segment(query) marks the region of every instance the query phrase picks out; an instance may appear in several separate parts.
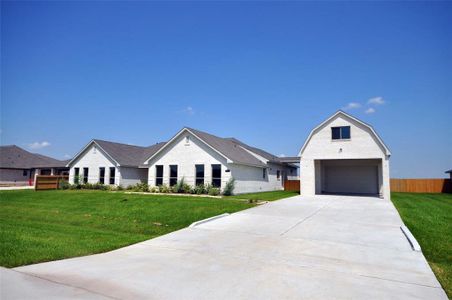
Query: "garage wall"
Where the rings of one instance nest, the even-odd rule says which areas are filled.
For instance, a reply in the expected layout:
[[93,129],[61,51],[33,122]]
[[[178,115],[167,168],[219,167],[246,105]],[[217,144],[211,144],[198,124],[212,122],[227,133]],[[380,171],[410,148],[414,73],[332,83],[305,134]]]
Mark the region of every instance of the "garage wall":
[[[300,167],[301,194],[309,196],[317,194],[321,192],[319,183],[321,180],[319,173],[320,164],[315,161],[325,160],[362,159],[381,159],[381,179],[383,183],[381,193],[385,199],[390,199],[389,166],[389,159],[384,148],[370,129],[342,113],[338,113],[336,117],[323,125],[315,131],[307,142],[306,146],[301,154]],[[331,127],[336,127],[338,126],[350,126],[351,136],[351,140],[331,140]]]

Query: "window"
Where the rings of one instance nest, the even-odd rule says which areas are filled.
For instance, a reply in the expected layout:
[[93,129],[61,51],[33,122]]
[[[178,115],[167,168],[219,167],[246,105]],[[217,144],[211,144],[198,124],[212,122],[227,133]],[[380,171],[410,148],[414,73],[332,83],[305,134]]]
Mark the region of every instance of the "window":
[[87,183],[88,181],[89,169],[87,168],[83,168],[83,183]]
[[99,170],[99,182],[100,184],[104,184],[105,182],[105,167],[100,167]]
[[27,170],[23,170],[23,176],[28,176],[28,171]]
[[195,184],[196,186],[205,184],[204,183],[204,165],[195,165]]
[[156,172],[155,177],[156,175],[155,184],[156,186],[160,186],[163,185],[163,165],[156,165]]
[[280,170],[277,170],[277,180],[280,180],[281,174]]
[[332,132],[332,140],[350,139],[351,134],[350,133],[350,126],[343,126],[341,127],[333,127],[331,128]]
[[178,166],[176,165],[170,165],[170,186],[173,186],[177,184],[178,174]]
[[80,177],[79,179],[79,177],[80,169],[78,168],[74,168],[74,184],[78,184],[79,182]]
[[221,187],[221,165],[219,164],[213,164],[211,165],[212,169],[212,186],[215,187]]
[[110,185],[114,185],[115,183],[115,169],[116,171],[115,167],[110,167],[109,182]]
[[267,169],[263,168],[263,174],[262,172],[263,176],[263,179],[266,179],[266,170]]

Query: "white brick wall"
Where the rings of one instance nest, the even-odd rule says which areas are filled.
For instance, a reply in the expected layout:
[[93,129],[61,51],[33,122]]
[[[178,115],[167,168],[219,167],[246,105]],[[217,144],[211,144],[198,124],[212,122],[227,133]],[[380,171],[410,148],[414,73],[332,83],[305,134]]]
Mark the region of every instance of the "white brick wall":
[[[194,136],[188,133],[181,135],[176,139],[161,152],[149,162],[148,182],[150,186],[155,186],[156,165],[164,165],[163,183],[169,185],[169,165],[178,165],[178,180],[184,178],[185,182],[193,186],[195,185],[195,164],[204,164],[205,176],[205,183],[211,183],[212,178],[211,169],[211,164],[220,164],[222,167],[222,188],[229,179],[231,173],[225,171],[229,168],[226,159],[199,140]],[[185,138],[188,134],[191,137],[189,143],[186,143]]]
[[[340,114],[325,124],[314,133],[308,143],[301,155],[300,169],[301,191],[301,195],[313,195],[320,192],[319,189],[321,179],[319,175],[320,165],[319,160],[332,159],[382,159],[381,172],[383,184],[381,188],[381,193],[385,199],[390,199],[389,178],[389,159],[386,155],[384,147],[379,143],[377,139],[369,128],[343,115]],[[351,139],[346,141],[331,140],[331,127],[336,127],[339,126],[351,126]]]
[[[195,184],[195,164],[204,164],[205,168],[205,183],[211,183],[211,164],[222,164],[222,189],[231,176],[236,180],[234,193],[238,194],[241,193],[277,190],[283,189],[282,182],[283,171],[289,172],[280,166],[272,164],[268,166],[266,179],[263,179],[263,168],[230,163],[222,156],[194,136],[187,132],[178,137],[161,152],[149,162],[148,182],[150,186],[155,186],[156,165],[164,165],[164,170],[163,183],[169,185],[169,165],[178,165],[178,177],[179,181],[183,177],[186,182],[192,186]],[[281,180],[276,180],[276,173],[278,169],[281,171]],[[190,135],[190,141],[187,145],[185,137]],[[225,171],[230,169],[230,173]]]

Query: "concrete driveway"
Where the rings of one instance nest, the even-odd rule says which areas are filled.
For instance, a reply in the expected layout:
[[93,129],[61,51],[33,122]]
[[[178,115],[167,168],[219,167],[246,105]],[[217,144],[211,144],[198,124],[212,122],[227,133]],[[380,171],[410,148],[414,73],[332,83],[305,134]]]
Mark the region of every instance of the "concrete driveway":
[[[166,299],[433,299],[448,299],[421,253],[413,250],[400,228],[402,222],[391,202],[377,198],[326,196],[307,198],[298,196],[274,202],[137,244],[107,253],[16,268],[24,277],[31,275],[34,279],[49,283],[43,298],[73,298]],[[2,286],[2,299],[20,298],[25,294],[43,295],[41,282],[37,285],[30,284],[28,280],[18,278],[12,283]]]

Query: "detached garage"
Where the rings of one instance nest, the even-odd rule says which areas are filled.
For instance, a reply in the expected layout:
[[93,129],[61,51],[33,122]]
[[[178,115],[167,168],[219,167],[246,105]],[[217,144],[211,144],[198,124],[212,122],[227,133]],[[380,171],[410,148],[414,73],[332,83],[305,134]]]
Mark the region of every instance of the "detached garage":
[[300,151],[300,166],[301,194],[306,196],[320,194],[375,196],[390,199],[389,184],[389,163],[390,151],[371,126],[341,111],[339,111],[312,130],[308,138]]

